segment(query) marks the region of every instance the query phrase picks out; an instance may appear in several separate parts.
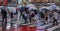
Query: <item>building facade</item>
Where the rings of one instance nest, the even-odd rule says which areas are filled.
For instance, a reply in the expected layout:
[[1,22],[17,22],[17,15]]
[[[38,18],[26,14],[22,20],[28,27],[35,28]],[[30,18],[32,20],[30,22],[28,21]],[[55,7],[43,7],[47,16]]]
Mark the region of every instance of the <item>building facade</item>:
[[41,3],[50,2],[55,2],[57,0],[33,0],[30,2],[41,2],[39,3],[43,2]]

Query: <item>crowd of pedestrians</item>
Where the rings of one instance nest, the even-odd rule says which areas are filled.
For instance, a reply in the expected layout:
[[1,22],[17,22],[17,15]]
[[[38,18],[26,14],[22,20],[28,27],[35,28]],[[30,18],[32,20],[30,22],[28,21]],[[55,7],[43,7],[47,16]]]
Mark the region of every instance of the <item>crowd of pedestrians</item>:
[[[58,13],[59,15],[58,10],[54,9],[53,11],[49,11],[48,9],[43,10],[45,11],[40,11],[37,9],[33,10],[33,9],[29,11],[27,7],[22,8],[24,9],[23,12],[21,8],[20,11],[22,16],[25,21],[25,23],[28,23],[29,22],[33,24],[37,24],[37,21],[43,20],[40,22],[44,22],[42,23],[47,24],[51,22],[54,24],[56,23],[58,26],[58,21],[57,23],[58,19]],[[54,21],[51,21],[52,20]]]
[[[27,10],[30,8],[26,7],[21,7],[17,10],[16,10],[15,14],[17,15],[19,11],[20,13],[20,17],[18,18],[22,18],[23,21],[24,19],[24,24],[30,23],[33,24],[37,24],[41,22],[44,23],[42,24],[47,24],[52,23],[52,25],[56,25],[54,24],[58,25],[58,16],[59,12],[58,14],[59,11],[55,9],[52,11],[50,11],[46,9],[43,11],[39,11],[39,9],[37,9]],[[11,11],[10,13],[9,10],[1,8],[0,7],[2,18],[2,23],[3,31],[7,30],[5,29],[7,25],[7,15],[9,14],[12,22],[14,20],[12,20],[14,17],[14,13]],[[41,21],[41,20],[42,20],[43,21]],[[51,20],[52,20],[52,21],[51,22]]]

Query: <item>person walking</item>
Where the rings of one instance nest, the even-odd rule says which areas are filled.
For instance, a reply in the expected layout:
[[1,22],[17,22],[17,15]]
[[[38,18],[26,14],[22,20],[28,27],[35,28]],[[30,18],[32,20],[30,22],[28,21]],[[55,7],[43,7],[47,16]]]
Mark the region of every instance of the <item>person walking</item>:
[[56,25],[54,24],[58,25],[58,20],[57,22],[58,18],[58,14],[56,9],[53,13],[53,19],[54,17],[53,25]]
[[7,21],[7,13],[5,9],[3,9],[1,10],[2,18],[2,31],[6,31]]
[[48,11],[45,11],[45,21],[47,25],[48,23]]
[[20,19],[24,10],[24,7],[20,7],[22,8],[19,8],[20,12]]

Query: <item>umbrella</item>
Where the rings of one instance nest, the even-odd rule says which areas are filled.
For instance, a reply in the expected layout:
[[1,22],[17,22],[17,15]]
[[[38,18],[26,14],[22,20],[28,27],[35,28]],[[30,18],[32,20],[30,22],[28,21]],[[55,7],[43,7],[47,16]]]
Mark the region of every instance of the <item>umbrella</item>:
[[27,4],[26,8],[27,7],[29,8],[32,7],[36,7],[32,4]]
[[39,8],[39,11],[49,10],[46,8],[48,7],[43,7]]
[[58,8],[57,6],[56,10],[60,10],[59,6]]
[[54,5],[48,7],[58,10],[60,10],[60,8],[58,6]]
[[31,7],[27,10],[36,10],[38,8],[34,7]]
[[16,8],[14,7],[8,7],[10,13],[15,13],[16,12]]
[[48,7],[47,9],[50,11],[53,11],[53,8]]
[[27,10],[32,10],[34,8],[32,7],[31,7]]

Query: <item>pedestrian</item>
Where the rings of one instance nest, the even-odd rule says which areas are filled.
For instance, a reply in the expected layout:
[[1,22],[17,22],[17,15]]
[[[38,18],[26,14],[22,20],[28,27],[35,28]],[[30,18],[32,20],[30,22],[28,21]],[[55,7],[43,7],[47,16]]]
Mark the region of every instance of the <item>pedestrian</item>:
[[24,7],[21,7],[19,8],[20,12],[20,19],[24,10]]
[[44,19],[44,15],[42,11],[40,14],[41,16],[42,21]]
[[10,7],[9,9],[9,13],[11,18],[11,22],[14,18],[14,14],[16,13],[16,9],[14,7]]
[[54,24],[58,25],[58,20],[57,22],[58,18],[58,15],[57,10],[54,10],[53,13],[53,19],[54,17],[53,25],[56,25]]
[[5,9],[3,9],[1,10],[2,18],[2,31],[6,31],[7,21],[7,13]]
[[48,11],[45,11],[45,20],[48,25]]
[[12,22],[14,17],[12,11],[10,14],[11,18],[11,20]]
[[29,16],[30,24],[32,22],[31,18],[34,16],[34,12],[32,10],[29,14]]
[[33,12],[31,15],[31,23],[34,24],[35,24],[36,18],[35,19],[35,14]]

